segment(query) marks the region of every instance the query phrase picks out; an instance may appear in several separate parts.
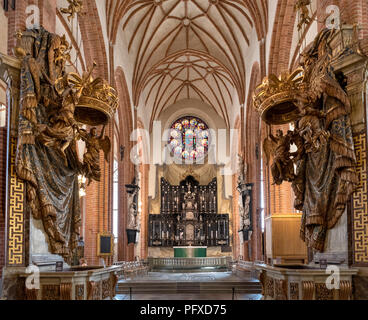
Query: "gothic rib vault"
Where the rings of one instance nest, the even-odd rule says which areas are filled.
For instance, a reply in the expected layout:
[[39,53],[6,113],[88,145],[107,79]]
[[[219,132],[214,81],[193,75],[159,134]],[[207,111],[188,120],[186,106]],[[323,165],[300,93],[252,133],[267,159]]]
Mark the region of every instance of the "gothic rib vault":
[[143,105],[150,115],[150,123],[158,117],[162,110],[180,100],[190,98],[201,100],[211,106],[224,120],[227,126],[230,126],[230,114],[233,104],[242,105],[245,101],[248,48],[252,42],[262,40],[266,31],[268,6],[267,1],[229,1],[207,0],[203,1],[189,0],[142,0],[138,1],[107,1],[106,8],[108,19],[108,26],[112,43],[116,41],[117,33],[122,32],[128,49],[129,63],[131,67],[132,98],[135,106]]

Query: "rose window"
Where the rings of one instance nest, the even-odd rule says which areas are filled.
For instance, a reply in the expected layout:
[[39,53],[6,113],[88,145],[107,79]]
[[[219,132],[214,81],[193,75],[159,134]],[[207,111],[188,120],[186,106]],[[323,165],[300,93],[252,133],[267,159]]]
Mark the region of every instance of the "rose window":
[[170,147],[176,158],[180,158],[184,160],[197,160],[204,157],[207,154],[209,145],[209,132],[208,127],[205,122],[198,118],[194,117],[184,117],[179,119],[174,122],[170,129],[170,137],[169,139]]

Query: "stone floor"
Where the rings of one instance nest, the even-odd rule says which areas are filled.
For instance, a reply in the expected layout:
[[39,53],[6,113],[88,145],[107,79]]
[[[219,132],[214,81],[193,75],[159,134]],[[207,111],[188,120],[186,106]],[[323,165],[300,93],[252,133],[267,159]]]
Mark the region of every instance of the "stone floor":
[[150,272],[146,275],[143,275],[129,279],[124,280],[120,280],[119,283],[156,282],[163,282],[161,281],[170,282],[179,282],[196,281],[200,282],[215,281],[225,282],[242,281],[246,280],[255,282],[259,280],[255,279],[252,279],[249,274],[249,277],[241,277],[231,272],[188,272],[184,273],[174,272]]
[[[201,293],[185,294],[181,293],[159,294],[161,293],[149,294],[132,294],[132,300],[232,300],[232,293],[226,294],[228,293]],[[262,295],[258,294],[235,294],[234,300],[261,300]],[[120,294],[116,295],[115,300],[130,300],[129,294]]]
[[[118,287],[126,289],[132,285],[132,295],[128,292],[119,292],[115,298],[117,300],[234,300],[260,300],[263,295],[250,291],[249,293],[245,292],[232,292],[231,288],[236,284],[243,283],[257,283],[258,279],[253,279],[249,276],[239,276],[231,272],[193,272],[187,273],[157,272],[149,272],[148,275],[143,275],[129,279],[119,281]],[[201,286],[213,285],[218,286],[219,290],[208,291],[200,292],[203,290],[193,290],[193,292],[162,292],[153,290],[146,292],[134,292],[141,284],[148,288],[151,284],[154,289],[158,284],[170,286],[175,283],[188,283],[201,284]]]

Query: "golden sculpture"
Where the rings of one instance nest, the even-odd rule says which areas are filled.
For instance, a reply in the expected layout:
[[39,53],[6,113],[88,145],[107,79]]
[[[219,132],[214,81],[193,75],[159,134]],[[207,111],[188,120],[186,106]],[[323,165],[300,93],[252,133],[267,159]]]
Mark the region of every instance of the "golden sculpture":
[[74,75],[76,81],[75,86],[80,87],[82,91],[81,97],[76,105],[75,116],[76,121],[93,126],[106,125],[113,116],[115,114],[118,104],[117,94],[114,88],[111,87],[106,80],[100,78],[94,79],[90,76],[84,86],[83,79],[78,78],[78,76]]
[[308,7],[311,3],[311,1],[309,0],[297,0],[297,2],[295,6],[295,10],[299,11],[299,17],[300,15],[298,26],[298,31],[300,31],[303,27],[303,25],[308,25],[312,20],[311,16],[310,18],[310,13]]
[[68,14],[68,21],[70,21],[74,18],[76,14],[80,14],[83,9],[83,0],[67,0],[69,4],[68,8],[61,8],[60,11],[64,14]]
[[[65,73],[65,63],[70,59],[69,52],[70,47],[65,38],[51,33],[42,28],[18,32],[15,54],[22,60],[19,125],[18,132],[19,136],[16,159],[16,170],[18,177],[26,182],[27,195],[26,200],[27,208],[35,219],[42,219],[44,229],[48,236],[51,253],[62,255],[70,263],[78,241],[80,219],[78,175],[83,174],[90,180],[99,180],[100,172],[99,153],[101,149],[105,152],[105,160],[110,150],[110,143],[108,137],[102,138],[105,129],[98,138],[95,133],[96,128],[92,128],[89,134],[81,128],[82,124],[92,124],[89,114],[94,114],[93,122],[96,126],[101,124],[106,125],[117,109],[117,98],[114,90],[103,79],[92,79],[92,72],[95,65],[81,76],[75,73]],[[83,139],[86,143],[86,151],[83,157],[83,164],[79,160],[76,145],[77,139]],[[78,112],[80,108],[89,112]]]
[[[323,251],[326,234],[327,230],[333,228],[343,213],[347,202],[352,194],[358,182],[358,177],[355,170],[356,162],[350,119],[351,106],[345,88],[346,84],[343,75],[335,75],[331,66],[332,53],[328,42],[334,34],[335,30],[323,29],[314,41],[302,54],[301,68],[292,73],[291,76],[269,77],[257,88],[254,98],[254,104],[265,121],[274,125],[285,123],[286,119],[294,123],[295,131],[289,131],[285,137],[280,129],[276,138],[271,135],[264,143],[264,148],[267,159],[273,154],[273,161],[271,167],[274,183],[280,184],[284,181],[291,182],[295,197],[294,205],[296,209],[303,211],[301,230],[301,237],[309,247],[319,251]],[[290,152],[291,143],[298,147],[296,152]]]
[[274,179],[274,184],[281,185],[284,180],[290,182],[294,180],[294,171],[293,162],[291,158],[290,147],[292,143],[292,138],[293,132],[288,130],[287,135],[284,136],[282,130],[277,130],[276,137],[270,134],[269,139],[264,140],[264,150],[268,159],[270,158],[270,154],[273,153],[273,163],[271,169],[272,175]]
[[87,150],[83,157],[83,167],[82,171],[84,175],[88,180],[88,186],[92,180],[100,181],[101,174],[101,170],[99,164],[99,156],[100,150],[103,150],[105,155],[105,160],[108,161],[108,155],[111,149],[111,144],[110,140],[107,136],[103,137],[105,128],[104,126],[99,137],[97,134],[97,129],[93,126],[88,134],[83,128],[78,130],[81,139],[85,141]]
[[303,68],[299,68],[290,74],[287,72],[282,73],[279,78],[272,74],[264,79],[262,83],[255,90],[253,98],[255,107],[256,107],[264,121],[269,124],[285,124],[293,121],[297,118],[299,113],[296,105],[295,104],[295,98],[289,93],[298,91],[299,87],[303,80]]

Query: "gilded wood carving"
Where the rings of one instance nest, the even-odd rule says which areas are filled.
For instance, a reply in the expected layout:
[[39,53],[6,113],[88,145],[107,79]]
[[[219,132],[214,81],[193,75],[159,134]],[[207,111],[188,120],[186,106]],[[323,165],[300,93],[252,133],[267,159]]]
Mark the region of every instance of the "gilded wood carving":
[[[254,103],[264,120],[270,124],[284,124],[293,122],[295,130],[290,130],[284,135],[282,131],[278,130],[275,138],[271,133],[264,143],[264,149],[267,159],[272,158],[271,172],[275,184],[279,185],[284,181],[291,182],[295,197],[295,208],[303,212],[300,235],[308,246],[318,251],[323,251],[327,230],[334,227],[345,210],[346,205],[359,181],[356,169],[356,159],[352,131],[350,121],[351,106],[346,91],[346,80],[343,74],[335,74],[331,66],[332,56],[332,50],[329,43],[336,30],[323,29],[318,35],[315,40],[302,54],[301,66],[289,76],[286,72],[279,78],[272,76],[265,79],[255,92]],[[297,151],[291,152],[291,144],[296,144]]]
[[296,283],[291,282],[290,285],[290,300],[297,300],[301,299],[299,297],[299,283],[295,282]]
[[[66,73],[65,66],[70,57],[70,47],[65,37],[50,33],[42,28],[17,33],[17,45],[14,52],[21,61],[20,115],[18,132],[19,136],[15,164],[17,176],[26,182],[26,209],[30,211],[35,219],[41,219],[49,239],[50,251],[63,257],[70,263],[77,244],[80,221],[79,194],[78,175],[82,174],[90,180],[100,181],[99,151],[104,150],[106,159],[110,149],[109,137],[104,137],[104,128],[99,135],[95,126],[107,125],[117,108],[117,98],[114,90],[105,80],[92,78],[92,67],[81,76],[75,73]],[[81,164],[77,152],[76,143],[78,139],[85,140],[87,148]],[[83,123],[94,126],[89,133],[82,129]]]
[[81,285],[75,285],[75,300],[84,300],[84,284],[79,284]]

